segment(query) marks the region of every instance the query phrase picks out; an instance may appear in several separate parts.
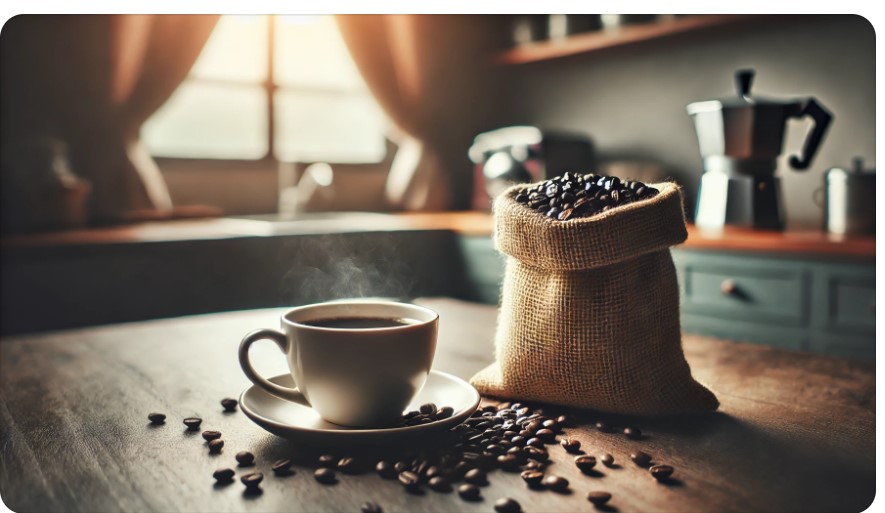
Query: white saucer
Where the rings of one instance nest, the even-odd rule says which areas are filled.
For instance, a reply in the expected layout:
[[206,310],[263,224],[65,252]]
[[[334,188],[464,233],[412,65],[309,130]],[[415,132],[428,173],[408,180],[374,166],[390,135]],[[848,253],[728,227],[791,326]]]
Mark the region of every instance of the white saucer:
[[[443,430],[450,429],[468,418],[479,406],[480,396],[473,386],[458,377],[438,371],[431,371],[424,386],[408,407],[407,411],[416,410],[423,403],[435,403],[438,407],[451,406],[455,411],[451,417],[426,424],[414,426],[376,429],[350,428],[324,421],[312,408],[279,398],[254,385],[249,387],[241,394],[239,402],[240,409],[259,426],[274,434],[298,443],[344,444],[351,445],[397,443],[416,439]],[[294,385],[291,375],[283,374],[269,379],[275,383],[289,388]]]

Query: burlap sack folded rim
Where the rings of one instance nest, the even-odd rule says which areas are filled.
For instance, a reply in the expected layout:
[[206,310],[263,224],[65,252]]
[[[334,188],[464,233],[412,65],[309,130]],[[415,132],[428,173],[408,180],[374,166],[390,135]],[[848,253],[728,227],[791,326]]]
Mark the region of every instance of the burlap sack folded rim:
[[[523,184],[512,186],[496,197],[493,206],[495,223],[494,242],[496,249],[505,254],[519,259],[523,264],[538,268],[564,270],[583,270],[613,264],[650,252],[662,250],[686,241],[687,235],[681,188],[674,182],[647,184],[661,192],[655,197],[630,203],[590,217],[560,221],[549,218],[516,201],[515,197],[518,192],[536,184]],[[574,247],[563,247],[568,241],[593,240],[593,251],[576,251]],[[641,232],[642,237],[630,236]],[[650,208],[656,215],[649,215]]]

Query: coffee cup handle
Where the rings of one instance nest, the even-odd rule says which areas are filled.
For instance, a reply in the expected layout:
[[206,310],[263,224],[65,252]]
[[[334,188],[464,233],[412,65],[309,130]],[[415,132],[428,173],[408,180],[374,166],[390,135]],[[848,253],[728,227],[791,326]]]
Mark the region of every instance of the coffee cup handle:
[[284,387],[271,382],[257,373],[253,367],[249,358],[249,348],[254,342],[265,339],[273,341],[284,354],[288,354],[288,340],[286,335],[278,331],[270,329],[259,329],[247,334],[241,342],[238,353],[240,365],[247,378],[255,384],[275,396],[294,402],[310,406],[303,394],[296,388]]

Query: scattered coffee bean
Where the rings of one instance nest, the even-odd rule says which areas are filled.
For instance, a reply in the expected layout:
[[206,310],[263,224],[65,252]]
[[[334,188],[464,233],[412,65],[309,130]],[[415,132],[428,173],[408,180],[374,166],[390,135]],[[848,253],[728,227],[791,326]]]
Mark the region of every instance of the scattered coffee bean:
[[148,416],[149,421],[155,425],[159,425],[165,423],[166,415],[162,413],[150,413]]
[[252,489],[257,488],[262,481],[264,477],[261,472],[254,472],[243,475],[240,480],[247,488]]
[[574,425],[574,421],[573,420],[570,416],[566,415],[560,415],[556,420],[560,426],[565,427],[569,427]]
[[419,412],[423,414],[432,414],[436,412],[437,408],[435,404],[431,403],[424,403],[426,404],[422,404],[419,408]]
[[629,438],[635,440],[642,439],[642,433],[638,428],[626,427],[622,432]]
[[194,417],[184,418],[183,422],[186,426],[188,431],[195,431],[199,429],[202,419]]
[[235,411],[238,404],[237,400],[232,398],[225,398],[221,400],[221,404],[226,412],[231,412]]
[[641,451],[635,452],[630,454],[630,459],[639,466],[647,467],[652,460],[652,456],[646,453]]
[[611,498],[611,494],[607,492],[601,491],[592,491],[587,493],[587,500],[597,506],[601,506],[607,503]]
[[609,467],[611,467],[614,463],[614,457],[610,453],[606,453],[601,456],[600,461],[605,465]]
[[478,487],[472,484],[468,483],[464,483],[459,486],[457,490],[460,497],[465,500],[471,501],[475,501],[480,499],[480,491]]
[[375,502],[371,501],[367,501],[361,505],[361,513],[383,513],[383,510],[379,504]]
[[451,485],[448,479],[441,476],[434,476],[428,480],[428,487],[435,491],[440,492],[447,492],[451,491]]
[[531,460],[532,461],[528,461],[525,465],[525,469],[528,470],[539,470],[543,469],[544,465],[542,462]]
[[337,466],[338,470],[346,474],[359,474],[362,470],[362,465],[360,461],[355,458],[351,457],[344,457],[338,461]]
[[454,408],[450,406],[445,406],[438,409],[436,413],[436,418],[439,420],[446,419],[452,416],[454,412]]
[[607,422],[603,421],[596,421],[595,425],[598,431],[606,433],[611,432],[611,428]]
[[540,438],[536,437],[528,439],[525,445],[538,448],[543,449],[545,445],[544,441]]
[[479,469],[472,469],[465,474],[464,479],[466,482],[477,485],[483,485],[488,483],[486,474],[483,470]]
[[568,438],[564,438],[561,442],[561,446],[568,452],[574,454],[580,452],[581,444],[579,440]]
[[212,430],[205,430],[207,431],[203,431],[202,436],[206,441],[210,441],[218,439],[222,436],[221,432]]
[[336,477],[335,472],[328,468],[323,467],[315,470],[314,474],[315,480],[323,484],[332,484],[336,482]]
[[536,470],[524,470],[520,475],[522,479],[526,482],[529,487],[539,487],[544,477],[543,473]]
[[333,455],[325,454],[318,457],[318,465],[323,468],[327,468],[331,469],[336,468],[338,462],[338,458]]
[[526,458],[541,462],[546,462],[549,458],[549,453],[542,448],[532,446],[528,446],[524,448],[524,453]]
[[392,479],[396,477],[398,473],[394,467],[394,465],[388,461],[381,460],[377,463],[375,468],[377,473],[384,479]]
[[520,459],[512,454],[506,454],[498,456],[497,461],[498,465],[502,470],[510,472],[519,471]]
[[673,467],[669,465],[655,465],[651,467],[650,466],[649,471],[654,478],[660,481],[668,479],[674,471]]
[[220,453],[224,445],[224,441],[220,439],[214,439],[210,440],[208,444],[209,452],[215,454]]
[[542,481],[542,485],[547,488],[557,492],[563,492],[567,490],[569,485],[568,480],[559,476],[551,475],[547,475]]
[[574,460],[575,464],[579,470],[584,473],[590,473],[596,464],[596,458],[593,456],[587,455],[579,456]]
[[254,456],[251,452],[247,451],[240,451],[235,456],[236,461],[238,462],[240,466],[249,466],[253,464],[254,460]]
[[554,431],[548,428],[544,428],[539,430],[536,434],[536,437],[540,439],[545,443],[552,443],[555,439],[556,435]]
[[293,462],[289,459],[281,459],[274,462],[271,466],[273,472],[278,475],[284,475],[289,474]]
[[398,476],[398,480],[406,489],[410,491],[414,491],[419,488],[420,484],[420,479],[419,475],[413,472],[409,471],[402,471]]
[[213,473],[213,477],[217,482],[222,483],[228,483],[232,481],[235,474],[235,470],[228,468],[219,468]]
[[520,504],[516,501],[510,498],[501,498],[496,501],[494,505],[495,511],[499,513],[521,513],[521,508]]

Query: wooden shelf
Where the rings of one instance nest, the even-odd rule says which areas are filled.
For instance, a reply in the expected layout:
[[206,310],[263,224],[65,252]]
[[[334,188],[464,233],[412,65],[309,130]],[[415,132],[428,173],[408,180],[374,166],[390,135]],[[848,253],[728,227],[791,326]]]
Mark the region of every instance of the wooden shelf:
[[601,30],[573,35],[561,40],[551,40],[519,46],[494,55],[493,59],[497,64],[514,65],[549,60],[647,41],[664,38],[673,35],[709,29],[742,22],[762,16],[749,14],[719,14],[715,15],[692,15],[669,20],[624,26],[615,30]]

